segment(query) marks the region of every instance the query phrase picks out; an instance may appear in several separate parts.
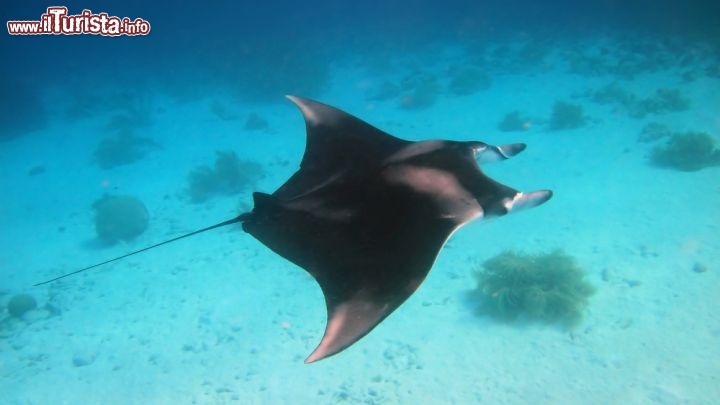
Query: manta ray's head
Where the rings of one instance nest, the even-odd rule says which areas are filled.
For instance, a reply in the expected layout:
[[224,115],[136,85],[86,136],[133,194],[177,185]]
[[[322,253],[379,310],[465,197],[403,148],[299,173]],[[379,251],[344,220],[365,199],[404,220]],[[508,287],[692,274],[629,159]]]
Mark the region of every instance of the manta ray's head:
[[[493,181],[493,185],[497,190],[492,196],[481,204],[484,212],[483,218],[490,218],[497,217],[529,208],[535,207],[544,203],[552,197],[553,193],[549,190],[540,190],[528,192],[522,192]],[[470,142],[472,151],[475,159],[479,166],[489,163],[502,161],[513,157],[526,149],[526,145],[521,143],[508,144],[496,146],[481,142]]]

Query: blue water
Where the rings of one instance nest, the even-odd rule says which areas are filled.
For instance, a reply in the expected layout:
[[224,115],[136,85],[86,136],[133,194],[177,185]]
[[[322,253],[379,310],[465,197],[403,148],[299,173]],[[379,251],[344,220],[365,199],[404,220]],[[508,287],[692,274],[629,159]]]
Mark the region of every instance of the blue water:
[[[720,318],[716,310],[720,304],[720,165],[720,6],[717,2],[639,1],[424,1],[227,3],[74,2],[59,4],[75,15],[85,10],[150,22],[148,36],[45,35],[0,37],[0,381],[3,404],[135,403],[612,403],[711,404],[720,396]],[[481,167],[490,177],[521,190],[552,189],[555,197],[543,206],[490,221],[477,221],[454,233],[419,290],[367,336],[338,355],[307,366],[302,362],[322,338],[326,315],[322,294],[313,278],[236,227],[226,227],[36,288],[33,284],[216,223],[252,209],[252,191],[272,192],[297,170],[305,147],[305,124],[286,94],[310,97],[341,108],[398,137],[415,141],[431,139],[478,140],[494,144],[527,143],[527,150],[510,160]],[[560,248],[573,257],[595,289],[579,323],[572,328],[524,319],[507,323],[478,313],[476,273],[485,261],[507,250],[537,254]],[[96,202],[105,196],[131,196],[145,205],[147,226],[135,236],[117,241],[104,240],[96,227]],[[218,151],[236,154],[242,175],[231,186],[194,187],[193,178],[213,171]],[[0,15],[6,21],[39,21],[49,4],[29,1],[3,6]],[[576,119],[552,115],[559,102],[581,107]],[[21,294],[31,295],[36,307],[18,314],[11,303]],[[693,132],[706,141],[684,148],[677,142]],[[519,121],[502,124],[516,110]]]

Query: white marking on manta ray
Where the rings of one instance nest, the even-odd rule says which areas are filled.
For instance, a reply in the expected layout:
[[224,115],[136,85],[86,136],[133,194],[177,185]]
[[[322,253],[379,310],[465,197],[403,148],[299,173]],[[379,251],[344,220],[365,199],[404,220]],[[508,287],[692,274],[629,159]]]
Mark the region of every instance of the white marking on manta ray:
[[411,188],[418,192],[432,197],[441,211],[442,218],[454,219],[457,223],[462,224],[483,216],[483,209],[472,194],[461,185],[455,176],[446,171],[424,167],[408,165],[395,165],[387,168],[384,172],[384,176],[390,183],[401,184]]
[[320,198],[304,198],[304,199],[283,204],[285,208],[307,213],[315,217],[327,219],[335,221],[348,222],[357,212],[353,209],[343,209],[330,207]]
[[325,181],[322,182],[302,193],[295,195],[291,201],[297,200],[307,196],[333,183],[344,175],[344,172],[340,172],[328,177]]
[[550,198],[551,194],[548,191],[542,190],[530,192],[519,192],[514,195],[512,199],[505,199],[503,202],[503,206],[507,209],[508,213],[515,212],[534,207],[546,201]]
[[521,144],[511,144],[496,146],[487,144],[480,142],[476,142],[476,145],[472,147],[476,160],[480,164],[493,163],[508,159],[514,156],[524,150],[525,146]]
[[411,157],[429,153],[442,148],[445,144],[445,142],[440,140],[432,140],[430,141],[425,141],[410,145],[402,149],[393,155],[387,158],[384,163],[387,164],[391,164],[397,162],[401,162]]

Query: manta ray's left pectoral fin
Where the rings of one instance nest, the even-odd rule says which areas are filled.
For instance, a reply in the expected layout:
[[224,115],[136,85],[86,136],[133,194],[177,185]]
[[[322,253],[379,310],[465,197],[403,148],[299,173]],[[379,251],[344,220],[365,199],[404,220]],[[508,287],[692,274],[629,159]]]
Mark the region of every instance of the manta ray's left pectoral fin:
[[546,202],[552,197],[553,193],[551,190],[538,190],[530,192],[519,192],[512,198],[505,201],[504,205],[508,213],[515,212],[538,206]]

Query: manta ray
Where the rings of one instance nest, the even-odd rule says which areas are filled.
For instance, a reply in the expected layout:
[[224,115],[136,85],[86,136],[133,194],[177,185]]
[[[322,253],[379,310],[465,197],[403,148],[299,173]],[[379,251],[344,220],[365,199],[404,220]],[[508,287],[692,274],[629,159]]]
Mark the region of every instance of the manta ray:
[[492,180],[481,172],[480,165],[511,158],[526,148],[524,144],[492,145],[477,141],[434,140],[414,142],[395,137],[337,108],[306,98],[287,96],[301,111],[306,123],[306,147],[299,169],[272,194],[253,192],[254,206],[252,210],[220,223],[36,284],[41,285],[172,242],[216,228],[241,223],[244,230],[279,255],[305,270],[317,281],[325,298],[327,313],[326,329],[320,343],[304,362],[311,363],[343,351],[366,335],[411,296],[425,279],[444,244],[455,231],[472,220],[493,218],[542,204],[551,198],[552,192],[548,190],[521,192]]

